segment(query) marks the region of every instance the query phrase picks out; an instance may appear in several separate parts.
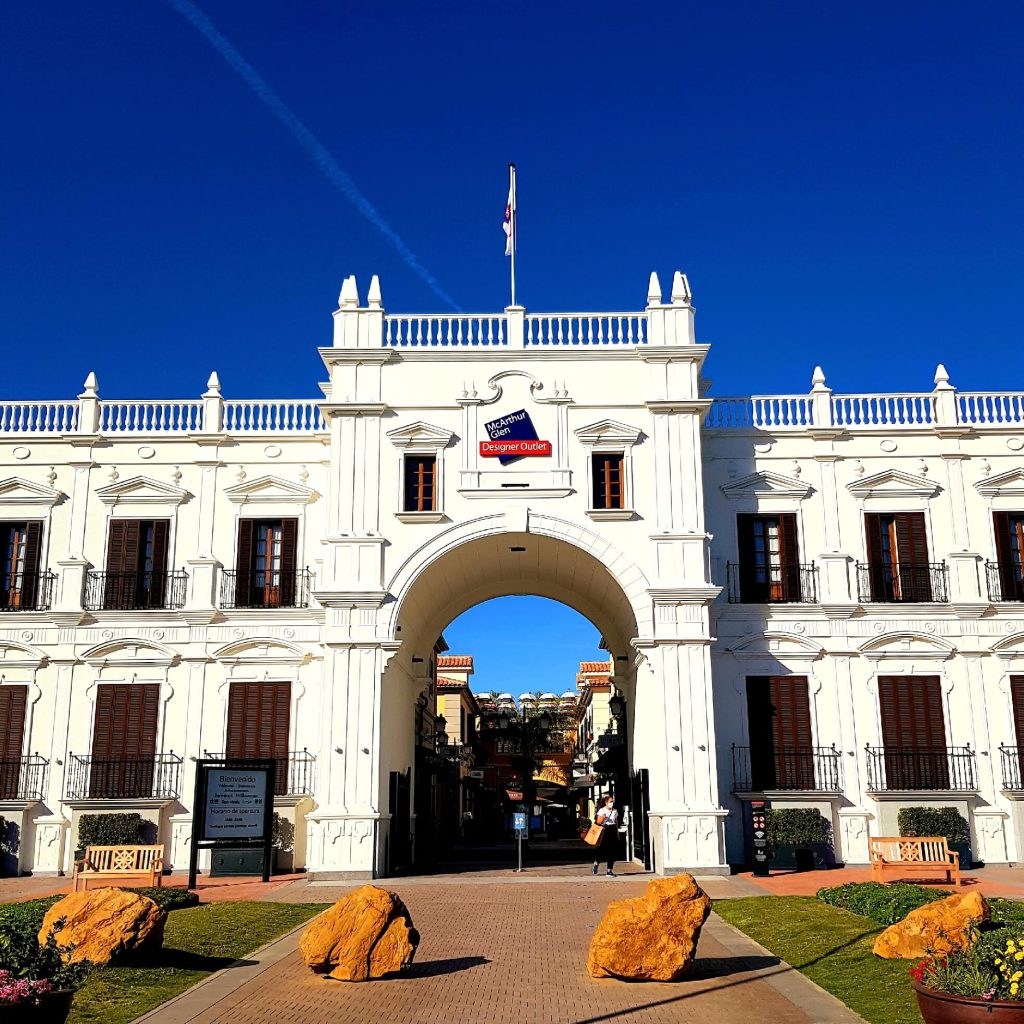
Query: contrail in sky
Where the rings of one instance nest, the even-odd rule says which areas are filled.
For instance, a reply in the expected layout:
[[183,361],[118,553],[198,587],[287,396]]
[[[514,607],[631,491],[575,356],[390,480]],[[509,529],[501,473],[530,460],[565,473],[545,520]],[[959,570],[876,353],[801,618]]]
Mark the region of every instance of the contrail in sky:
[[231,43],[218,30],[200,9],[188,0],[165,0],[169,5],[191,23],[234,71],[240,76],[269,110],[288,130],[328,180],[368,220],[379,230],[398,252],[405,264],[421,277],[437,296],[458,312],[462,308],[446,293],[437,280],[420,262],[411,250],[314,135]]

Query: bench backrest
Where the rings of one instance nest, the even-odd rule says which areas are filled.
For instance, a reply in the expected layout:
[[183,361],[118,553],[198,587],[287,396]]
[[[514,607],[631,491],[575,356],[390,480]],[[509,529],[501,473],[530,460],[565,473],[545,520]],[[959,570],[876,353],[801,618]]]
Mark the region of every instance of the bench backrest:
[[143,846],[89,846],[85,852],[86,869],[97,872],[121,872],[130,873],[147,872],[153,870],[155,865],[163,861],[164,849],[163,844]]
[[949,849],[946,837],[873,837],[869,839],[871,853],[880,853],[884,860],[892,862],[941,862],[949,859]]

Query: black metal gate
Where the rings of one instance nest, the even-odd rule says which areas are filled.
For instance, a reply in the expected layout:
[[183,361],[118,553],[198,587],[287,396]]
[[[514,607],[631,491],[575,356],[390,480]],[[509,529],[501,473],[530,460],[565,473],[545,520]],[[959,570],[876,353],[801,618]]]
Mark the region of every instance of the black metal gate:
[[387,873],[393,875],[408,871],[411,866],[411,769],[404,772],[390,772],[390,818]]
[[634,856],[641,861],[647,870],[654,870],[653,855],[650,840],[650,826],[649,811],[650,805],[648,775],[648,769],[638,769],[630,774],[629,804],[632,822]]

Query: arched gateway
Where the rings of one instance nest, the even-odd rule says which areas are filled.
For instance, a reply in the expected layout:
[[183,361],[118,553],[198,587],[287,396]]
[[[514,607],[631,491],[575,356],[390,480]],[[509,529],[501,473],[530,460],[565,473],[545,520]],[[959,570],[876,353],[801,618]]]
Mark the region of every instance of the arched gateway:
[[[367,308],[360,308],[350,281],[335,317],[335,345],[320,351],[331,374],[323,410],[331,432],[332,470],[324,575],[315,596],[326,607],[323,720],[333,736],[330,755],[321,763],[319,805],[310,815],[310,870],[382,874],[387,868],[393,775],[414,771],[415,700],[429,682],[435,642],[452,619],[481,601],[508,594],[533,594],[558,600],[580,611],[600,629],[615,665],[614,681],[629,705],[627,748],[633,768],[648,771],[653,860],[661,871],[685,866],[715,869],[725,864],[724,827],[715,771],[707,605],[720,591],[710,583],[701,486],[700,424],[709,404],[698,395],[699,370],[708,349],[693,340],[693,311],[684,277],[676,275],[671,303],[663,304],[654,278],[645,314],[586,317],[534,317],[515,307],[498,317],[385,318],[374,282]],[[523,641],[509,623],[510,657]]]

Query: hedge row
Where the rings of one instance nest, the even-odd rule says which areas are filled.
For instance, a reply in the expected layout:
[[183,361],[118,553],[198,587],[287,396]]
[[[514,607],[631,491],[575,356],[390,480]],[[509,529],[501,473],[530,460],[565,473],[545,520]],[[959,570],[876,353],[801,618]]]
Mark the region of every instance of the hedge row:
[[[0,929],[7,925],[31,924],[37,931],[41,926],[44,916],[51,906],[63,897],[58,895],[17,903],[0,905]],[[199,905],[199,895],[184,888],[168,888],[142,887],[142,888],[127,890],[150,898],[162,909],[169,912],[175,910]]]

